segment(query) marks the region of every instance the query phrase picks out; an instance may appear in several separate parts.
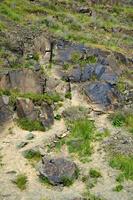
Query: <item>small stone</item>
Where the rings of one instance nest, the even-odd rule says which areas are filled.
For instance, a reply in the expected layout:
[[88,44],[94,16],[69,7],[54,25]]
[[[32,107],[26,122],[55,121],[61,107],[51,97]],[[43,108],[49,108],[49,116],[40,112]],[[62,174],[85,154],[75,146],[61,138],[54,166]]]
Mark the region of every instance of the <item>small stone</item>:
[[20,149],[24,147],[29,143],[27,142],[19,142],[21,143],[17,144],[17,148]]
[[31,133],[27,134],[26,138],[27,140],[31,140],[35,138],[35,135]]

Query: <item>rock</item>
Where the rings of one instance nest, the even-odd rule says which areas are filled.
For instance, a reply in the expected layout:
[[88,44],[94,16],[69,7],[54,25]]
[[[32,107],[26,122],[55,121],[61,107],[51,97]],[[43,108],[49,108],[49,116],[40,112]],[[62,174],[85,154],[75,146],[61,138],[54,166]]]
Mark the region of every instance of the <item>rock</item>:
[[55,88],[59,85],[60,81],[60,80],[57,79],[52,77],[48,77],[46,81],[46,91],[48,92],[55,91]]
[[70,72],[69,76],[69,80],[72,82],[84,82],[91,79],[93,77],[94,73],[94,66],[92,65],[88,65],[90,64],[87,65],[82,68],[80,66],[75,68]]
[[17,144],[17,148],[20,149],[24,147],[29,143],[27,142],[19,142],[21,143]]
[[31,133],[27,134],[26,138],[27,140],[31,140],[35,138],[35,135]]
[[82,72],[80,67],[76,67],[78,68],[74,68],[72,71],[69,76],[69,80],[72,82],[80,82],[81,78],[81,76]]
[[90,8],[86,7],[79,7],[78,9],[77,7],[77,12],[82,13],[90,13],[88,14],[92,15],[92,10]]
[[27,99],[19,98],[18,100],[17,98],[16,105],[16,106],[18,117],[22,118],[26,118],[30,120],[36,120],[38,118],[38,114],[36,110],[35,109],[33,102],[29,99]]
[[112,87],[108,83],[102,82],[94,82],[89,84],[85,86],[84,85],[84,89],[86,94],[90,99],[92,101],[105,107],[112,105],[116,100],[117,97]]
[[95,74],[97,78],[100,78],[101,76],[105,71],[105,66],[104,66],[100,64],[98,64],[97,66],[96,64],[95,70]]
[[101,79],[99,80],[103,80],[111,84],[112,85],[117,83],[118,76],[117,78],[117,76],[109,66],[107,66],[104,71],[99,78]]
[[66,159],[62,158],[48,158],[44,157],[42,160],[42,164],[39,170],[40,175],[42,178],[46,178],[52,185],[57,185],[61,184],[65,185],[65,180],[72,180],[77,178],[77,171],[78,169],[75,163]]
[[82,69],[81,80],[83,82],[89,80],[93,77],[94,73],[94,66],[92,65],[87,65]]
[[45,77],[42,78],[40,74],[30,69],[21,69],[19,70],[10,71],[6,74],[4,74],[0,76],[0,89],[5,89],[6,87],[7,91],[9,89],[17,89],[19,92],[24,93],[31,93],[29,92],[38,93],[42,93],[44,89],[45,83]]
[[53,125],[54,121],[54,115],[52,107],[46,103],[43,103],[41,107],[40,112],[39,118],[44,127],[48,127],[52,125]]
[[5,122],[7,122],[12,119],[13,115],[13,112],[9,105],[9,98],[6,96],[1,96],[0,99],[0,122],[1,124]]

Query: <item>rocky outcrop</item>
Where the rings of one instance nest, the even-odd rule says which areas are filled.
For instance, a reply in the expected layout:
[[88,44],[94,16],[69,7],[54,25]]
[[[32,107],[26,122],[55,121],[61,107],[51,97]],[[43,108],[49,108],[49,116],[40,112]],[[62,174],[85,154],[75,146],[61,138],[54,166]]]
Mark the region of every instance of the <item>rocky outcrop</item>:
[[85,86],[84,85],[84,89],[86,94],[89,98],[92,101],[103,106],[108,107],[114,104],[115,104],[117,97],[115,92],[113,88],[108,83],[102,82],[93,82],[89,84]]
[[29,92],[38,93],[42,93],[45,85],[45,77],[41,77],[40,73],[34,72],[33,70],[29,69],[18,69],[20,70],[16,70],[10,71],[5,74],[1,74],[0,79],[0,89],[9,89],[13,90],[15,89],[19,91],[21,93],[31,93]]
[[13,112],[9,105],[9,97],[5,96],[1,96],[0,99],[0,124],[4,124],[2,123],[7,122],[12,119],[13,115]]
[[42,164],[39,170],[39,172],[41,177],[46,179],[53,185],[57,185],[61,184],[65,185],[65,181],[70,180],[72,181],[73,180],[77,178],[77,167],[75,163],[66,159],[62,158],[45,158],[45,156],[42,160]]
[[19,98],[18,100],[17,98],[16,105],[16,106],[18,117],[22,118],[26,118],[32,120],[36,120],[38,117],[37,111],[34,106],[33,102],[29,99],[25,99]]

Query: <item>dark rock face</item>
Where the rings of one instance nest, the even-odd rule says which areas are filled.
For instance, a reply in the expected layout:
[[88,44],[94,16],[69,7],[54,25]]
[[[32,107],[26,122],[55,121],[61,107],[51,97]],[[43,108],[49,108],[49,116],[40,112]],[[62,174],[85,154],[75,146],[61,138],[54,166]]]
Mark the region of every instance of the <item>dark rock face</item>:
[[108,83],[102,82],[94,82],[89,84],[84,87],[86,95],[93,101],[106,107],[107,106],[111,105],[115,100],[117,97],[112,87]]
[[4,96],[0,97],[0,123],[9,122],[7,121],[11,120],[12,116],[13,116],[13,112],[10,107],[9,105],[9,101],[8,97]]
[[92,65],[88,65],[90,64],[86,65],[83,69],[80,67],[75,68],[70,72],[69,79],[71,82],[84,82],[91,79],[93,77],[94,73],[94,66]]
[[34,105],[32,101],[28,99],[24,99],[20,98],[22,99],[17,99],[16,105],[18,117],[22,118],[26,118],[30,120],[36,120],[38,117],[37,112],[34,107]]
[[54,185],[64,184],[64,178],[71,180],[76,179],[77,177],[77,167],[75,163],[71,161],[69,161],[63,158],[52,158],[54,159],[43,158],[42,162],[42,166],[40,168],[39,173],[40,171],[40,176],[48,179],[49,182]]
[[81,80],[81,76],[82,72],[80,67],[73,69],[69,77],[69,80],[72,82],[80,82]]
[[35,93],[42,93],[44,84],[45,84],[45,77],[44,80],[40,77],[40,75],[36,73],[32,70],[28,69],[20,69],[22,70],[9,71],[7,74],[1,75],[0,82],[0,89],[17,89],[19,92],[24,93],[32,92]]
[[20,92],[24,93],[28,92],[41,93],[42,91],[41,81],[40,77],[31,70],[24,69],[22,70],[9,72],[10,87],[13,88],[19,88],[17,89],[21,91]]
[[40,110],[40,115],[39,116],[40,120],[44,126],[44,127],[48,127],[52,125],[54,122],[54,115],[53,110],[51,106],[45,103],[43,103]]

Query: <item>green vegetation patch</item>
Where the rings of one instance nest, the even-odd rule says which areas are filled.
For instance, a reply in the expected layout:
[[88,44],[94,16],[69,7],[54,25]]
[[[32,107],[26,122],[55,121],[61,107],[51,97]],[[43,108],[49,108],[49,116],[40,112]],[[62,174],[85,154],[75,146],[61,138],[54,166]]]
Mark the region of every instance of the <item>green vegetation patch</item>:
[[27,98],[31,99],[34,103],[38,103],[38,104],[44,101],[45,102],[50,103],[48,104],[53,104],[51,103],[62,101],[62,99],[59,94],[55,92],[56,93],[46,93],[42,94],[30,93],[21,94],[21,93],[15,90],[0,90],[0,96],[5,95],[6,95],[10,97],[10,101],[12,105],[13,104],[17,101],[16,100],[18,97]]
[[124,178],[128,180],[128,179],[133,180],[133,157],[129,156],[117,155],[113,157],[110,162],[110,166],[117,169],[122,171],[122,172],[118,178],[117,176],[117,181],[121,182]]
[[23,153],[23,155],[26,159],[30,160],[34,160],[39,161],[41,159],[41,155],[39,151],[32,149],[28,149],[30,150],[25,150]]
[[124,126],[125,127],[132,133],[133,133],[133,114],[131,113],[117,112],[119,113],[116,113],[110,116],[110,118],[112,121],[113,126],[118,127]]
[[118,185],[114,188],[113,187],[113,191],[120,192],[123,188],[124,187],[120,184]]
[[27,185],[28,180],[26,175],[24,174],[21,174],[17,175],[17,176],[15,180],[12,180],[13,183],[21,190],[25,190]]
[[34,120],[30,120],[26,118],[21,118],[17,119],[17,122],[18,126],[25,130],[32,131],[45,131],[45,128],[40,121],[36,120],[32,121]]
[[61,139],[60,141],[56,143],[56,149],[58,149],[59,150],[64,144],[67,145],[69,152],[75,154],[73,155],[77,155],[81,161],[85,162],[88,161],[89,157],[93,151],[92,142],[94,138],[95,133],[95,129],[94,122],[88,119],[79,119],[74,121],[69,124],[70,131],[70,135],[65,139]]
[[101,173],[95,169],[90,169],[90,170],[89,174],[91,178],[97,178],[101,177]]

